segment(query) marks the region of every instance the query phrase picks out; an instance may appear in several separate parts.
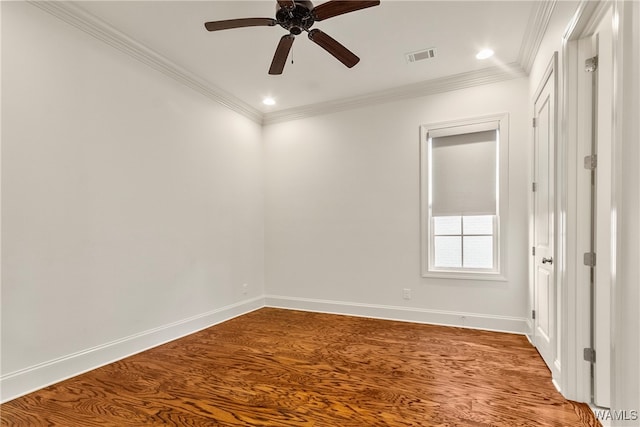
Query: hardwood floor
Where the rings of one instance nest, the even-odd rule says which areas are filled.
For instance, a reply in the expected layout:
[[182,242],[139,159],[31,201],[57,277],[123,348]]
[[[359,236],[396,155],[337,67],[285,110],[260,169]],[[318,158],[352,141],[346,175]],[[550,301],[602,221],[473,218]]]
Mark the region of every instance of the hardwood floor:
[[1,406],[1,424],[8,426],[131,426],[154,425],[196,426],[319,426],[331,427],[410,426],[599,426],[587,405],[566,401],[553,387],[548,370],[537,353],[524,336],[473,330],[267,308],[259,310],[11,401]]

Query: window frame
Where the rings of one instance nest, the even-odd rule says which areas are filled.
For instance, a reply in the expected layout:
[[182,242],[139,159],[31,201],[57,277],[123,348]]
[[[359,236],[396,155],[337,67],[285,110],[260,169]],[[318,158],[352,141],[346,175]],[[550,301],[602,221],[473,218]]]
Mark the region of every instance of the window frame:
[[[420,165],[421,235],[421,269],[422,277],[431,277],[455,279],[507,281],[506,261],[507,249],[507,237],[505,232],[508,218],[508,195],[509,117],[508,113],[501,113],[484,116],[423,125],[420,126]],[[445,129],[449,132],[457,127],[464,127],[482,124],[487,122],[498,122],[497,160],[498,172],[498,188],[496,214],[494,221],[494,258],[495,266],[493,270],[483,269],[434,267],[434,249],[433,218],[431,214],[429,191],[431,187],[429,166],[431,161],[429,146],[429,132]]]

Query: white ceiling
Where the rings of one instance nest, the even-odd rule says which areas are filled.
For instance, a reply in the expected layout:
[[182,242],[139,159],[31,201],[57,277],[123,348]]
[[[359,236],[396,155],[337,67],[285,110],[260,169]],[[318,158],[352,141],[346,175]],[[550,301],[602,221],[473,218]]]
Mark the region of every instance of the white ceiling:
[[[145,51],[159,54],[162,60],[174,65],[211,90],[260,114],[266,114],[359,97],[419,84],[454,75],[499,67],[527,71],[526,56],[535,40],[542,1],[416,1],[382,0],[381,5],[328,19],[314,25],[333,37],[359,56],[362,60],[352,70],[347,68],[302,34],[296,38],[292,51],[293,64],[289,60],[281,76],[270,76],[267,72],[280,37],[287,32],[280,27],[252,27],[213,32],[205,31],[203,24],[207,21],[249,17],[275,17],[275,0],[237,1],[76,1],[71,5],[94,27],[103,27],[139,44]],[[437,48],[437,58],[409,64],[405,59],[406,53],[431,47]],[[475,59],[476,52],[483,47],[491,47],[496,53],[493,58],[482,61]],[[261,104],[263,96],[273,96],[278,103],[271,107]]]

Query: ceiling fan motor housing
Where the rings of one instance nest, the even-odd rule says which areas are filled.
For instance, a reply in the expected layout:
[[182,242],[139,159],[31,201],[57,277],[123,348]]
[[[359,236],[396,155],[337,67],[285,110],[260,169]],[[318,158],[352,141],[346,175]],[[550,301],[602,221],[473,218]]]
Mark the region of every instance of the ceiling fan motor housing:
[[276,18],[278,25],[284,28],[294,35],[298,35],[302,33],[302,31],[308,31],[315,22],[311,12],[313,9],[313,5],[311,1],[303,0],[295,0],[295,7],[282,7],[277,4]]

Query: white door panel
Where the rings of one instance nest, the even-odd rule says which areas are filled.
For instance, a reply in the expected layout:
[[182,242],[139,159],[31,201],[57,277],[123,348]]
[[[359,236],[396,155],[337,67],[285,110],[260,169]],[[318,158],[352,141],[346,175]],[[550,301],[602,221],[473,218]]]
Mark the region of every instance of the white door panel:
[[[552,323],[550,318],[551,312],[546,304],[539,304],[537,315],[537,333],[542,341],[546,343],[550,342],[552,332],[549,330]],[[549,296],[551,281],[549,273],[546,269],[538,269],[537,279],[538,281],[537,286],[537,290],[539,293],[539,301],[549,301]]]
[[593,328],[594,326],[593,343],[596,354],[596,361],[594,365],[594,402],[597,406],[610,407],[610,372],[611,368],[610,355],[610,330],[611,278],[612,224],[611,220],[612,210],[612,160],[611,151],[612,129],[612,83],[613,79],[612,60],[612,14],[610,8],[601,21],[593,38],[598,58],[598,66],[596,74],[596,126],[595,151],[597,155],[597,162],[595,186],[595,232],[594,241],[597,258],[595,269]]
[[535,122],[534,133],[534,174],[535,190],[533,194],[534,216],[534,247],[535,251],[534,270],[534,309],[536,315],[534,321],[534,343],[545,362],[556,378],[558,373],[555,365],[557,343],[556,338],[556,297],[555,274],[553,262],[554,253],[555,167],[555,80],[555,65],[545,75],[546,80],[542,84],[534,103]]

